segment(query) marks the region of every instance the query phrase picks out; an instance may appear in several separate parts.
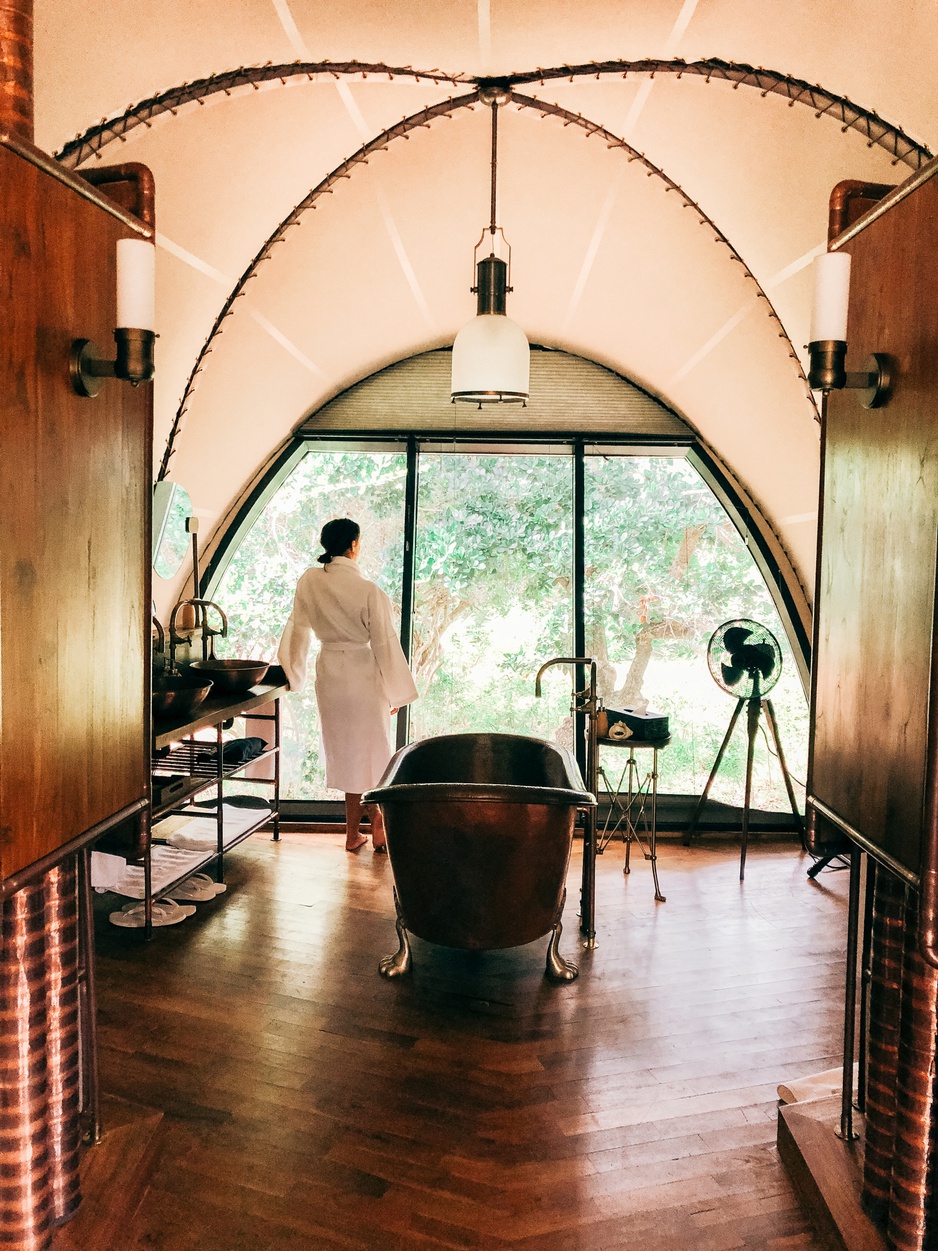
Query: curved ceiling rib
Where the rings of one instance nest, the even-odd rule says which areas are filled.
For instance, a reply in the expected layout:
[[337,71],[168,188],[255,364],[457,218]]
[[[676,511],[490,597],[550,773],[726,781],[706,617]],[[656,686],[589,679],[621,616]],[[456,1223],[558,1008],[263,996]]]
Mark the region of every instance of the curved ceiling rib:
[[99,158],[102,149],[115,140],[126,141],[128,133],[142,125],[150,127],[152,119],[166,113],[175,114],[183,106],[194,103],[202,104],[209,97],[222,93],[229,95],[236,90],[274,84],[279,80],[281,87],[304,78],[310,81],[319,76],[341,79],[347,77],[366,78],[370,75],[449,85],[475,85],[473,79],[460,75],[450,75],[438,70],[422,71],[406,67],[391,67],[383,64],[359,62],[294,62],[239,68],[178,85],[130,106],[120,116],[102,119],[67,143],[55,154],[57,160],[72,170],[92,156]]
[[247,283],[254,277],[258,268],[269,256],[272,248],[283,239],[288,230],[299,223],[307,210],[315,208],[317,202],[323,195],[331,193],[336,183],[351,176],[351,171],[357,166],[367,163],[370,156],[385,149],[393,139],[406,137],[412,131],[429,125],[438,118],[448,116],[463,107],[469,107],[478,102],[478,93],[474,91],[467,95],[451,98],[417,112],[381,132],[333,170],[293,208],[266,240],[247,266],[228,296],[195,360],[169,432],[157,479],[162,480],[166,477],[176,438],[187,410],[206,356],[210,353],[212,344],[237,299],[243,294]]
[[760,67],[711,58],[689,62],[671,58],[597,62],[535,70],[491,80],[456,74],[359,62],[293,62],[241,68],[176,86],[131,106],[117,117],[100,121],[64,145],[56,155],[61,164],[74,169],[92,156],[99,157],[102,149],[115,140],[126,141],[128,133],[142,125],[150,127],[153,118],[215,95],[240,89],[313,78],[323,74],[334,78],[382,76],[457,86],[493,82],[510,87],[581,77],[671,74],[679,78],[686,74],[731,83],[735,90],[741,86],[757,89],[763,97],[773,93],[787,99],[790,105],[800,104],[812,108],[817,118],[828,116],[839,123],[843,131],[854,130],[866,138],[868,146],[883,147],[897,163],[917,169],[933,155],[927,148],[873,112],[807,81]]
[[[169,432],[157,480],[166,478],[178,433],[196,387],[203,363],[232,308],[272,249],[324,194],[330,194],[338,181],[349,177],[355,167],[366,163],[373,153],[386,149],[392,140],[406,137],[410,132],[479,102],[479,94],[475,91],[452,98],[419,111],[383,131],[335,169],[302,199],[275,229],[249,263],[224,303],[194,363]],[[588,136],[600,136],[608,148],[623,151],[629,162],[638,161],[648,173],[664,182],[666,191],[676,191],[685,206],[693,210],[700,224],[713,231],[715,241],[725,247],[733,260],[742,266],[744,277],[753,283],[756,298],[764,300],[768,314],[779,325],[779,337],[784,339],[817,417],[817,409],[799,358],[768,296],[741,256],[726,236],[700,206],[673,179],[625,140],[579,114],[536,98],[513,93],[511,99],[519,107],[533,109],[543,117],[557,117],[566,126],[575,125]]]
[[768,314],[779,326],[779,337],[785,339],[791,359],[795,362],[797,371],[804,384],[807,397],[814,408],[816,420],[821,420],[799,357],[769,297],[730,240],[695,200],[690,197],[678,183],[625,140],[590,120],[554,104],[513,92],[512,102],[536,110],[543,116],[558,117],[566,126],[577,125],[589,136],[598,135],[609,149],[624,149],[629,163],[638,160],[650,174],[664,182],[667,191],[676,191],[685,206],[691,208],[700,223],[715,233],[715,241],[726,247],[734,261],[742,265],[744,277],[753,283],[757,298],[764,300]]
[[855,130],[867,140],[868,147],[881,146],[893,156],[893,164],[904,163],[916,170],[932,157],[930,150],[870,110],[864,109],[847,98],[830,92],[819,85],[768,69],[714,58],[696,61],[666,60],[607,61],[540,69],[510,76],[508,81],[512,87],[528,84],[544,84],[552,80],[586,77],[673,74],[680,78],[685,74],[702,77],[709,83],[713,79],[730,82],[735,89],[742,86],[758,89],[763,97],[773,93],[787,99],[790,105],[801,104],[811,108],[817,118],[827,116],[838,122],[844,131]]

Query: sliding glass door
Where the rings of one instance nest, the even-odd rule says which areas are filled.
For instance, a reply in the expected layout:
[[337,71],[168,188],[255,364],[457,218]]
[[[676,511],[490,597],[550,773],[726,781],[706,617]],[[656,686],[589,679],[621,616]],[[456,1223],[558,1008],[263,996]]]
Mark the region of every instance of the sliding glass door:
[[572,645],[572,572],[571,457],[524,450],[474,452],[456,449],[421,452],[415,547],[415,582],[412,662],[421,698],[412,708],[411,731],[415,740],[468,729],[542,735],[559,732],[566,710],[551,700],[540,704],[534,699],[534,675],[545,658],[569,653]]

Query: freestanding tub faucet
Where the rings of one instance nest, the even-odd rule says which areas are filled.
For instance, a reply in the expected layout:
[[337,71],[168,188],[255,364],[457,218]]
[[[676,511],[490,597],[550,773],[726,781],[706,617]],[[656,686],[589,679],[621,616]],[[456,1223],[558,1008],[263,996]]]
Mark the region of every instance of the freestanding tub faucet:
[[[587,724],[586,769],[586,784],[589,791],[597,797],[599,764],[598,751],[598,725],[601,702],[597,695],[597,660],[593,657],[557,658],[545,662],[538,671],[535,680],[535,697],[541,697],[541,679],[546,670],[555,665],[589,666],[589,684],[580,690],[576,690],[575,679],[571,702],[571,711],[575,717],[578,713],[585,715]],[[596,944],[595,911],[595,873],[597,842],[597,806],[588,809],[585,829],[581,894],[580,927],[587,948],[594,948]]]

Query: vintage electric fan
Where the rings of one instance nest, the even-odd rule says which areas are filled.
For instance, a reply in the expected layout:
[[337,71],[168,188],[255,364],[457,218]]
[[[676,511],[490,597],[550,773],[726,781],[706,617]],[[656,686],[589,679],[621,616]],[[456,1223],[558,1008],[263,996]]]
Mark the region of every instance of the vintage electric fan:
[[742,710],[746,705],[748,741],[740,865],[740,881],[744,878],[747,849],[754,751],[760,716],[764,712],[775,747],[793,813],[799,830],[803,829],[780,739],[774,708],[767,696],[780,677],[782,664],[780,647],[775,637],[765,626],[751,620],[739,619],[726,622],[717,628],[708,644],[707,661],[710,672],[719,687],[728,694],[736,697],[737,703],[707,782],[696,807],[684,840],[686,846],[692,837]]

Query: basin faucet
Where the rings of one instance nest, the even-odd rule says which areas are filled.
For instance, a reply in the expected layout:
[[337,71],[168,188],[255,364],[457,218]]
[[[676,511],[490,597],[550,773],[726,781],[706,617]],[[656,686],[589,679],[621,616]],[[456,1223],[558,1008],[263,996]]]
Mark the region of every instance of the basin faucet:
[[[191,637],[190,631],[183,632],[177,631],[177,620],[180,610],[187,605],[192,605],[195,611],[196,619],[195,629],[202,629],[202,660],[214,659],[214,637],[226,637],[228,632],[228,619],[223,609],[215,602],[205,599],[192,597],[180,600],[172,610],[169,627],[169,657],[171,671],[175,666],[175,650],[177,645]],[[209,609],[214,609],[221,618],[221,628],[214,628],[208,624]]]
[[[228,631],[228,619],[223,609],[216,602],[205,599],[195,598],[189,602],[202,610],[202,619],[201,623],[203,635],[202,643],[203,651],[203,660],[215,659],[214,637],[227,637]],[[216,629],[209,626],[208,619],[210,609],[214,609],[221,618],[221,627]]]
[[157,650],[163,660],[163,668],[165,669],[167,661],[166,656],[166,639],[165,632],[161,623],[154,612],[151,616],[152,625],[156,628],[158,644]]
[[171,614],[169,624],[169,670],[172,674],[176,671],[175,658],[177,644],[184,641],[187,636],[177,632],[177,618],[180,611],[183,607],[192,602],[189,600],[181,600],[174,607]]

